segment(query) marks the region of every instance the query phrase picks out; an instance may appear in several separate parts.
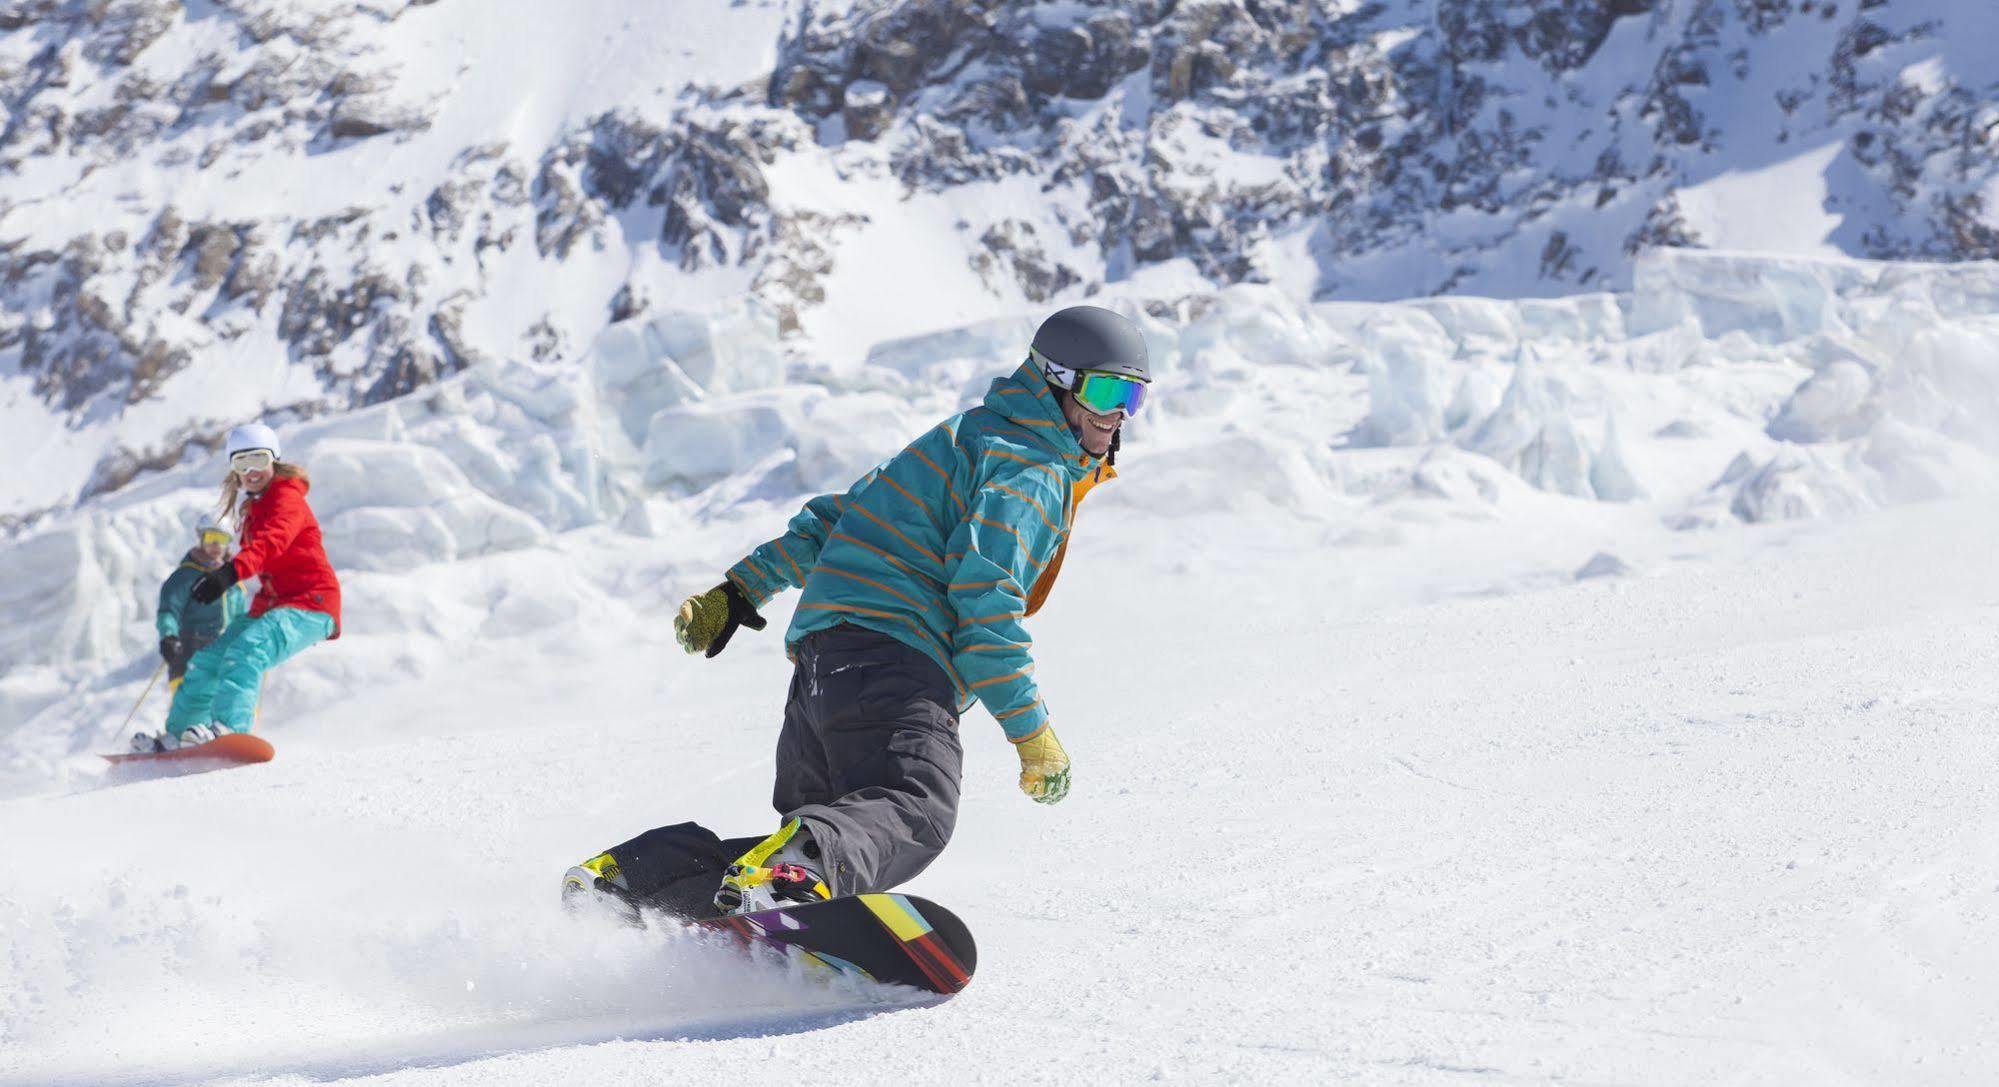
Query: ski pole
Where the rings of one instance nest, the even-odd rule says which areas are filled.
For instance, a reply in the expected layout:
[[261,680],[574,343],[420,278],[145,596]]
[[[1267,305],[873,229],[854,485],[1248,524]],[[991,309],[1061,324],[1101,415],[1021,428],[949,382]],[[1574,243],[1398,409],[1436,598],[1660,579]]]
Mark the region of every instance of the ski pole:
[[138,701],[121,726],[120,733],[122,734],[143,704],[155,684],[160,673],[166,666],[164,659],[154,670]]

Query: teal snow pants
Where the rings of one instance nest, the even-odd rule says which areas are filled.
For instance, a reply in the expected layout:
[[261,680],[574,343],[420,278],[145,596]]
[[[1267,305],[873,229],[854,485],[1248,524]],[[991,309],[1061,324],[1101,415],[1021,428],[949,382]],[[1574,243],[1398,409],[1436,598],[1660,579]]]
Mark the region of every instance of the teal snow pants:
[[263,673],[333,634],[333,619],[324,613],[294,608],[274,608],[259,617],[232,622],[216,640],[195,654],[176,693],[167,719],[166,730],[176,736],[195,724],[214,722],[231,731],[248,732],[252,728]]

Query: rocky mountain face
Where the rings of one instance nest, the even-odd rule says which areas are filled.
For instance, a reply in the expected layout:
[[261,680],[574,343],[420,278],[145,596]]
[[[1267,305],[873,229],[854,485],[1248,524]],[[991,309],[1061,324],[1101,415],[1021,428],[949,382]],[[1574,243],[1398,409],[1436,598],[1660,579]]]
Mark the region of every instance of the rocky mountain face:
[[768,101],[831,128],[836,138],[886,141],[896,175],[915,188],[1027,173],[1047,192],[1076,191],[1064,229],[1110,272],[1019,257],[1037,223],[1000,223],[980,240],[1013,260],[1023,289],[1035,300],[1148,263],[1186,256],[1216,282],[1278,278],[1263,249],[1283,234],[1309,231],[1321,297],[1377,293],[1340,265],[1427,241],[1428,274],[1392,286],[1445,293],[1478,279],[1491,252],[1526,237],[1540,257],[1518,294],[1626,285],[1629,254],[1646,245],[1728,244],[1689,227],[1674,194],[1722,169],[1752,166],[1816,138],[1838,138],[1854,175],[1831,200],[1866,220],[1847,224],[1848,256],[1957,260],[1999,258],[1999,210],[1984,207],[1999,149],[1999,80],[1968,87],[1918,63],[1970,5],[1852,0],[1437,0],[1421,3],[1176,3],[1028,5],[931,0],[872,3],[802,21],[773,79]]
[[[469,91],[442,68],[449,43],[474,34],[487,0],[0,0],[0,377],[21,382],[72,430],[122,421],[69,499],[118,487],[247,414],[306,415],[392,399],[490,355],[567,361],[608,323],[729,293],[755,293],[806,358],[842,306],[844,270],[884,245],[882,229],[922,200],[950,209],[949,228],[923,238],[927,260],[955,266],[984,292],[984,316],[1109,292],[1185,294],[1191,285],[1265,281],[1322,299],[1446,294],[1551,295],[1628,287],[1631,256],[1648,245],[1734,247],[1745,200],[1801,201],[1829,224],[1813,244],[1857,256],[1958,261],[1999,257],[1999,67],[1970,61],[1999,31],[1988,0],[1140,0],[1134,3],[910,0],[735,5],[770,37],[748,78],[691,83],[663,99],[639,70],[624,98],[567,114],[545,140],[516,124],[461,124]],[[254,397],[161,412],[223,358],[230,374],[257,373]],[[1809,191],[1729,184],[1803,158],[1818,162]],[[313,199],[284,200],[273,175],[313,179]],[[611,19],[586,4],[568,17]]]

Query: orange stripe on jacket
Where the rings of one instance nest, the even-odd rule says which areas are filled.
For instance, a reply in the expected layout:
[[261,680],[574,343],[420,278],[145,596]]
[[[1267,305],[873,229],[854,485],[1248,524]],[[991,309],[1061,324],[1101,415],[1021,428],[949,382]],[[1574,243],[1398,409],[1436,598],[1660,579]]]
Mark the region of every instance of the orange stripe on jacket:
[[1026,502],[1037,514],[1050,529],[1059,535],[1063,530],[1054,523],[1040,503],[1034,498],[1020,491],[996,482],[991,485],[993,489],[1012,495]]
[[1044,722],[1044,724],[1028,735],[1015,740],[1009,740],[1016,745],[1028,742],[1049,731],[1052,726],[1051,722]]
[[856,537],[841,533],[833,533],[829,539],[852,544],[870,552],[893,564],[899,568],[933,583],[941,585],[941,580],[935,575],[920,569],[892,553]]
[[[961,513],[967,508],[964,502],[957,494],[950,475],[940,467],[919,448],[913,444],[908,447],[908,451],[924,464],[931,468],[944,482],[948,493]],[[941,425],[936,429],[943,430],[947,429]]]
[[1067,479],[1061,469],[1053,465],[1038,461],[1016,454],[1004,449],[993,448],[986,451],[990,455],[1011,460],[1050,472],[1059,479]]
[[884,529],[918,553],[942,566],[944,564],[941,557],[910,538],[890,523],[860,505],[856,505],[851,512],[860,515],[870,522]]
[[990,588],[1003,584],[1010,584],[1012,579],[994,579],[989,581],[977,582],[953,583],[948,586],[948,590],[953,592],[968,591]]
[[877,477],[902,496],[920,509],[933,526],[941,531],[942,526],[938,524],[936,516],[922,499],[916,496],[894,480],[888,473],[884,472]]
[[877,589],[919,610],[937,610],[937,605],[919,601],[880,582],[843,569],[822,563],[816,568],[815,572],[845,578]]
[[1042,700],[1038,698],[1035,702],[1027,706],[995,715],[995,720],[1003,720],[1029,712],[1042,705]]
[[1032,554],[1026,541],[1016,529],[1002,522],[975,514],[970,517],[970,521],[975,524],[984,524],[1000,530],[1013,537],[1024,553]]
[[974,690],[1006,682],[1018,678],[1022,678],[1028,675],[1030,669],[1024,668],[1008,674],[972,683],[969,689]]
[[783,544],[782,537],[774,541],[778,551],[784,558],[787,564],[791,569],[798,585],[802,586],[806,578]]
[[1020,619],[1025,616],[1023,612],[1007,612],[1007,613],[981,617],[970,617],[962,619],[956,628],[962,630],[977,625],[984,625]]

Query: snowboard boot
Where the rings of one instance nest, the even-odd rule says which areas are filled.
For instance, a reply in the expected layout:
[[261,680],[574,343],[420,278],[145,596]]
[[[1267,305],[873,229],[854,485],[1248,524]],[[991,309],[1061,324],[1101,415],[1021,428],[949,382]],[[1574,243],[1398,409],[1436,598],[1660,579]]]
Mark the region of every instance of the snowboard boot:
[[198,746],[212,741],[227,730],[220,725],[203,723],[190,726],[173,739],[177,747],[186,748]]
[[793,818],[777,832],[763,840],[730,865],[714,898],[714,905],[722,914],[740,914],[825,900],[833,896],[819,873],[823,864],[819,848],[799,819]]
[[642,925],[637,903],[613,855],[607,851],[569,869],[564,878],[562,894],[563,906],[572,912],[595,907],[604,907],[628,924]]

